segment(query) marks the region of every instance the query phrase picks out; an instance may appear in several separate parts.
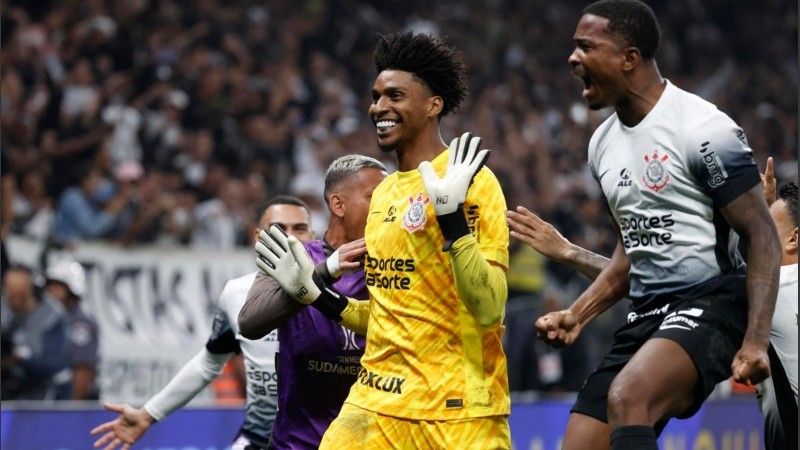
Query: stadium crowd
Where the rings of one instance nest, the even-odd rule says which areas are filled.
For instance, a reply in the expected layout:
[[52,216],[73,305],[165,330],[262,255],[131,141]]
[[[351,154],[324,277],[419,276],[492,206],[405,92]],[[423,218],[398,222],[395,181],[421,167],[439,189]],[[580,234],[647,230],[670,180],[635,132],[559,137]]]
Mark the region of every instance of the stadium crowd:
[[[61,246],[99,238],[123,246],[156,245],[227,249],[249,245],[248,234],[257,222],[258,206],[270,196],[284,193],[300,196],[317,212],[312,222],[321,237],[328,218],[322,198],[324,169],[337,157],[355,152],[379,158],[393,171],[394,160],[378,151],[374,128],[366,115],[374,72],[370,54],[379,34],[408,29],[445,36],[463,51],[470,70],[471,94],[461,112],[441,124],[445,141],[470,130],[495,152],[487,164],[498,176],[510,208],[521,203],[552,223],[569,240],[596,253],[609,255],[615,243],[597,187],[586,169],[586,150],[590,135],[609,111],[588,111],[567,65],[575,19],[586,2],[533,0],[360,2],[356,0],[255,1],[199,0],[195,2],[132,0],[2,1],[0,99],[2,191],[2,238],[13,232]],[[779,183],[797,179],[797,3],[777,1],[753,2],[660,0],[649,2],[660,18],[664,40],[659,56],[661,72],[674,84],[714,102],[744,128],[760,169],[772,155]],[[563,308],[590,283],[574,271],[547,261],[528,247],[512,240],[506,343],[512,391],[576,391],[604,351],[625,309],[622,303],[588,327],[579,345],[555,353],[535,339],[532,323],[542,312]]]

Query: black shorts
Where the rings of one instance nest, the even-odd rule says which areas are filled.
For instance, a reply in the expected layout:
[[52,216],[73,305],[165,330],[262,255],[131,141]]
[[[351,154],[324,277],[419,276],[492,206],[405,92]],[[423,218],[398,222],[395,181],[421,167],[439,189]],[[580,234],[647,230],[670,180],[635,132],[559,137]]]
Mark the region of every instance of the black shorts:
[[[616,332],[614,342],[610,351],[598,367],[586,380],[571,411],[587,415],[607,423],[607,396],[611,383],[624,366],[647,340],[653,338],[666,338],[679,344],[690,356],[698,372],[698,383],[696,387],[695,403],[677,417],[688,418],[695,414],[718,383],[730,377],[733,358],[741,346],[747,324],[747,296],[743,279],[736,279],[731,282],[718,285],[712,292],[702,293],[697,298],[678,299],[661,308],[638,314],[631,308],[628,317],[628,322]],[[667,421],[655,425],[656,432],[660,434]]]

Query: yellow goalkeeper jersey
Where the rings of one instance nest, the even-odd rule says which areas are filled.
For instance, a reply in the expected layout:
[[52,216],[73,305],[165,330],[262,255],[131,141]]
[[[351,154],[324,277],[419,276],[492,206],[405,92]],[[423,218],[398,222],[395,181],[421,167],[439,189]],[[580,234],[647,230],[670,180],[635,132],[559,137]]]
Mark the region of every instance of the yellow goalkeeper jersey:
[[[504,328],[500,322],[487,327],[480,326],[459,298],[449,255],[441,250],[444,240],[418,170],[389,175],[374,191],[365,233],[368,252],[365,269],[370,298],[366,351],[361,360],[363,368],[352,388],[346,402],[384,415],[421,420],[447,420],[510,414],[506,359],[501,343]],[[466,198],[464,210],[471,231],[484,257],[507,270],[509,233],[506,222],[506,204],[500,185],[492,172],[484,167],[476,176]],[[431,162],[441,178],[445,173],[448,154],[447,149]]]

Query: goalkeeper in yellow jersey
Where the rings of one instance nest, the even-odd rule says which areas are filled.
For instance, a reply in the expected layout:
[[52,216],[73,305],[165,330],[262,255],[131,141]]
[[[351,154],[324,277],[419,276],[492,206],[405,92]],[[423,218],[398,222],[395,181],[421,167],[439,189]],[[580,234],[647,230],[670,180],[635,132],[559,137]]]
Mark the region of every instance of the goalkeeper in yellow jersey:
[[467,95],[466,68],[459,53],[438,38],[423,34],[404,33],[382,36],[373,53],[378,74],[373,87],[369,115],[375,125],[380,149],[397,154],[399,170],[386,178],[373,192],[365,234],[367,253],[364,263],[370,302],[349,300],[312,278],[313,266],[297,240],[284,235],[276,226],[263,233],[256,246],[258,266],[278,281],[284,290],[297,301],[314,306],[332,318],[366,336],[366,349],[361,361],[363,367],[340,412],[322,439],[321,449],[509,449],[511,444],[507,418],[510,411],[506,359],[501,345],[503,312],[507,297],[508,231],[505,220],[506,203],[495,174],[483,166],[490,151],[480,149],[481,140],[467,133],[453,140],[448,148],[440,135],[440,119],[456,110]]

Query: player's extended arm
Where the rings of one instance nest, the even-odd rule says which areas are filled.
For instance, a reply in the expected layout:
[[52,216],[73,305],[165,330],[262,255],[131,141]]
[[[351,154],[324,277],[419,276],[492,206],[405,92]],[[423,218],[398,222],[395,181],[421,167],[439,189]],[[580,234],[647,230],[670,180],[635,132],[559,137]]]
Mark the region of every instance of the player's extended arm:
[[780,260],[781,250],[776,228],[767,207],[763,187],[757,185],[721,208],[721,212],[730,225],[744,240],[747,246],[747,274],[746,281],[748,300],[748,323],[741,349],[737,352],[732,365],[733,375],[736,381],[745,384],[756,384],[767,378],[770,374],[767,350],[769,343],[769,335],[777,293],[780,270]]
[[248,293],[247,298],[238,316],[238,324],[241,335],[248,339],[258,339],[262,338],[303,309],[305,305],[294,300],[284,293],[280,285],[276,280],[262,272],[258,272],[254,282]]
[[368,314],[364,311],[369,303],[348,298],[329,287],[318,278],[314,280],[314,265],[300,242],[293,236],[288,236],[278,225],[273,225],[268,230],[261,230],[256,247],[256,264],[265,273],[276,281],[284,292],[297,302],[315,307],[327,317],[362,335],[366,335]]
[[443,250],[449,253],[459,296],[480,325],[487,326],[497,322],[501,319],[507,297],[507,285],[503,269],[490,263],[480,251],[477,241],[471,235],[463,209],[468,189],[476,175],[484,165],[490,154],[490,149],[480,149],[481,138],[475,137],[470,133],[464,133],[461,137],[453,139],[449,147],[448,161],[444,177],[440,178],[429,161],[420,163],[419,170],[428,195],[431,200],[444,241]]
[[[294,300],[284,292],[277,281],[263,272],[259,271],[253,285],[248,293],[247,299],[238,316],[238,323],[241,335],[248,339],[259,339],[265,336],[302,310],[304,305]],[[361,264],[358,260],[366,251],[363,238],[342,245],[327,258],[317,264],[314,269],[314,273],[326,284],[332,284],[339,278],[344,271],[360,268]]]
[[222,372],[224,364],[234,353],[213,354],[203,347],[193,358],[184,365],[165,387],[142,406],[155,420],[161,420],[182,407],[192,399],[217,377]]
[[539,318],[535,323],[538,337],[548,344],[556,348],[562,348],[571,345],[578,337],[583,327],[595,317],[606,310],[629,293],[629,284],[628,275],[630,267],[630,263],[622,245],[622,239],[618,236],[617,246],[608,264],[600,273],[594,281],[578,298],[568,309],[549,313]]
[[142,408],[134,408],[126,404],[120,404],[104,403],[104,407],[108,410],[119,414],[116,418],[112,420],[99,425],[90,431],[90,435],[102,435],[94,442],[93,447],[98,448],[103,447],[104,450],[113,450],[119,447],[122,450],[128,450],[132,444],[138,441],[156,420],[146,411]]
[[511,236],[522,241],[544,256],[554,261],[568,266],[578,271],[591,280],[595,280],[601,272],[610,262],[609,258],[594,253],[571,242],[558,232],[553,225],[543,220],[538,216],[522,206],[518,206],[515,211],[508,211],[507,222],[511,230]]
[[233,353],[219,354],[211,353],[204,347],[201,351],[185,364],[166,386],[141,408],[136,409],[128,405],[116,404],[105,404],[106,409],[120,414],[113,420],[100,425],[91,430],[92,435],[103,434],[94,444],[94,447],[106,446],[105,449],[111,450],[120,446],[121,450],[126,450],[134,443],[138,441],[155,421],[161,420],[186,404],[222,372],[224,364]]

